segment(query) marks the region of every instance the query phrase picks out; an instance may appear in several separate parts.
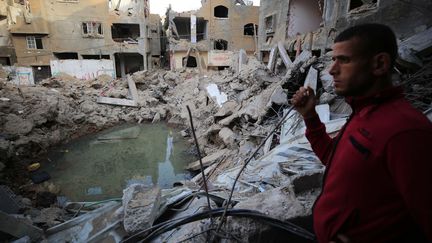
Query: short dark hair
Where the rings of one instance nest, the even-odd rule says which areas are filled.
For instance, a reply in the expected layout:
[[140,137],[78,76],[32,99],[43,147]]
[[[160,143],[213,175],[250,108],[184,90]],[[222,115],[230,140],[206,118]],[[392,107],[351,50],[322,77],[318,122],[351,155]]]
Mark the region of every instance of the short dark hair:
[[373,55],[383,52],[390,54],[392,66],[395,62],[395,61],[398,56],[398,49],[397,44],[396,37],[394,33],[391,28],[385,25],[381,24],[371,23],[363,24],[351,27],[345,30],[338,35],[335,40],[335,43],[340,42],[347,41],[353,38],[358,38],[361,42],[361,52]]

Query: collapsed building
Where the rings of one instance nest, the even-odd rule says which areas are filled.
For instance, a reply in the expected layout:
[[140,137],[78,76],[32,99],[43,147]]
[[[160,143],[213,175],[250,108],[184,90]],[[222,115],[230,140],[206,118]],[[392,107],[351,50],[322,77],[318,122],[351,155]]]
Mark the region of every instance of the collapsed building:
[[261,1],[259,31],[259,57],[265,63],[272,62],[272,51],[276,50],[276,46],[281,42],[291,57],[298,55],[298,50],[308,50],[318,57],[330,50],[337,33],[353,25],[370,22],[378,22],[390,26],[395,32],[400,43],[400,59],[418,65],[422,65],[422,60],[429,60],[431,52],[429,42],[421,41],[432,36],[432,19],[430,15],[431,9],[431,2],[426,0],[404,1],[392,0],[388,1],[372,0],[374,1],[352,0],[339,2],[320,0],[308,0],[304,1],[296,0],[284,1],[270,0],[268,1]]
[[[80,79],[91,79],[103,74],[111,75],[114,79],[137,71],[151,69],[156,63],[152,60],[160,56],[161,48],[158,44],[160,31],[160,19],[151,17],[148,0],[133,1],[109,0],[101,0],[83,1],[75,0],[65,1],[27,0],[18,2],[10,1],[0,1],[3,6],[1,11],[7,11],[7,19],[2,20],[2,26],[7,25],[10,34],[6,34],[2,39],[3,47],[6,43],[11,57],[7,60],[4,56],[2,63],[9,65],[16,64],[24,69],[17,72],[21,83],[25,83],[25,76],[33,83],[60,73],[67,73]],[[16,53],[16,63],[12,52],[13,48]]]
[[243,1],[225,0],[201,0],[202,7],[196,11],[177,13],[173,11],[169,12],[167,18],[169,25],[169,49],[171,70],[178,70],[184,67],[197,68],[201,70],[220,69],[233,66],[234,53],[243,49],[249,55],[253,55],[258,49],[258,25],[259,7],[247,4]]

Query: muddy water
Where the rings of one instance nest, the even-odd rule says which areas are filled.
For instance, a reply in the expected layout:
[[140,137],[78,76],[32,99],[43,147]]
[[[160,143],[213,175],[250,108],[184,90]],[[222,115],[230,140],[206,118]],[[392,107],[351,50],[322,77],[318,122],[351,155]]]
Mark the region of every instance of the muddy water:
[[73,201],[90,201],[121,197],[123,189],[128,185],[135,183],[143,183],[150,186],[158,185],[162,188],[171,188],[174,182],[190,178],[190,174],[183,170],[186,164],[197,159],[186,153],[188,145],[180,135],[178,131],[163,124],[143,124],[139,125],[129,125],[117,127],[100,133],[78,139],[66,145],[56,148],[49,153],[50,163],[43,168],[51,175],[51,182],[60,186],[61,194]]

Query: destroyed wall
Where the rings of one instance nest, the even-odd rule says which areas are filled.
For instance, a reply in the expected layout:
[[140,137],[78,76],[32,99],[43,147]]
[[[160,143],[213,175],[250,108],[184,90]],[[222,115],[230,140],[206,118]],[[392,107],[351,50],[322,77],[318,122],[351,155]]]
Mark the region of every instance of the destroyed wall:
[[[299,1],[295,0],[284,1],[278,0],[261,1],[259,33],[264,33],[259,36],[259,40],[260,56],[261,60],[267,61],[270,50],[281,40],[289,52],[294,52],[297,46],[296,39],[301,41],[302,49],[325,52],[325,50],[330,48],[338,32],[356,24],[372,22],[376,22],[388,25],[395,31],[399,40],[403,40],[411,36],[429,29],[432,25],[432,17],[430,14],[432,7],[432,2],[425,0],[419,0],[408,2],[395,0],[383,1],[362,1],[358,0],[342,1],[314,1],[306,4],[308,1],[303,2],[303,6],[298,6]],[[302,16],[313,16],[307,19],[300,18],[295,18],[301,13]],[[318,13],[321,13],[322,21],[318,25]]]
[[8,16],[7,12],[8,10],[8,6],[7,1],[4,0],[0,1],[0,65],[11,65],[11,63],[15,63],[16,62],[16,58],[15,51],[14,51],[8,28]]
[[162,53],[163,53],[162,46],[162,41],[164,41],[164,38],[162,36],[162,24],[160,16],[157,14],[150,14],[149,24],[148,27],[149,31],[150,41],[149,47],[151,56],[151,67],[154,68],[160,68],[161,66],[161,62],[160,58]]
[[[170,38],[171,68],[176,69],[183,68],[183,59],[187,56],[189,48],[194,47],[199,52],[199,56],[195,53],[190,54],[201,63],[204,70],[210,66],[231,66],[231,61],[222,61],[223,65],[217,65],[212,62],[211,57],[214,57],[219,60],[224,59],[226,55],[232,56],[233,51],[238,51],[243,48],[248,54],[252,55],[257,49],[258,40],[256,31],[254,31],[254,26],[258,24],[259,7],[236,4],[236,1],[228,0],[213,0],[209,1],[202,1],[202,6],[199,10],[192,12],[176,13],[171,11],[169,17],[171,28]],[[196,16],[196,26],[192,26],[191,15]]]

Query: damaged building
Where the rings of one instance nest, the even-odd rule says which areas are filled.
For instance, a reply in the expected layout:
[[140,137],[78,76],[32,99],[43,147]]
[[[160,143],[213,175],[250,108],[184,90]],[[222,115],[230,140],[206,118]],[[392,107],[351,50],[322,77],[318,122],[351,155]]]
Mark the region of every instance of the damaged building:
[[381,0],[366,1],[362,0],[337,1],[313,0],[293,0],[287,1],[269,0],[261,1],[259,27],[259,38],[260,60],[274,66],[276,55],[271,55],[277,48],[278,42],[283,45],[292,59],[303,50],[308,50],[318,57],[330,50],[337,33],[351,26],[363,23],[378,22],[390,26],[395,32],[400,43],[400,59],[418,65],[422,65],[423,60],[430,58],[430,46],[414,43],[429,43],[425,39],[430,38],[432,31],[431,2],[427,0],[404,1],[392,0],[387,1]]
[[[432,1],[360,0],[337,1],[325,0],[263,0],[260,7],[251,6],[249,2],[238,0],[201,0],[202,7],[195,11],[176,13],[169,9],[163,32],[159,16],[148,13],[148,2],[143,0],[0,0],[6,10],[0,10],[0,94],[0,241],[42,242],[316,242],[310,219],[314,203],[321,193],[325,169],[305,135],[306,126],[302,115],[295,111],[289,100],[300,87],[311,86],[317,96],[316,111],[328,134],[334,138],[343,131],[352,110],[345,100],[334,92],[333,77],[328,71],[333,62],[331,49],[335,36],[348,26],[368,22],[384,23],[392,27],[398,37],[400,56],[394,74],[406,88],[407,99],[432,122],[432,32]],[[21,66],[13,72],[20,78],[15,82],[8,68],[16,62]],[[30,82],[31,74],[35,74],[35,80],[44,79],[30,86],[20,85]],[[62,72],[71,73],[73,77],[62,75],[42,79]]]
[[[119,77],[142,70],[147,70],[153,67],[153,58],[160,56],[160,45],[154,46],[152,39],[159,41],[158,18],[150,22],[149,4],[148,0],[133,1],[109,0],[94,0],[90,1],[70,0],[49,1],[45,0],[29,0],[17,2],[8,1],[7,11],[7,19],[2,21],[2,25],[6,21],[10,32],[10,42],[9,46],[13,46],[16,52],[16,65],[25,67],[36,82],[59,73],[66,73],[80,79],[89,79],[94,78],[102,74],[106,74],[114,78]],[[12,66],[15,62],[11,52],[11,58],[1,61]],[[7,44],[7,39],[3,37],[1,45]],[[0,3],[5,4],[5,0]]]
[[258,39],[258,25],[259,7],[252,6],[250,2],[227,0],[201,0],[202,6],[200,10],[180,13],[170,11],[168,16],[169,26],[169,44],[170,64],[172,70],[182,69],[183,67],[196,68],[204,70],[217,70],[232,66],[235,59],[234,54],[243,48],[248,55],[252,55],[257,51]]

